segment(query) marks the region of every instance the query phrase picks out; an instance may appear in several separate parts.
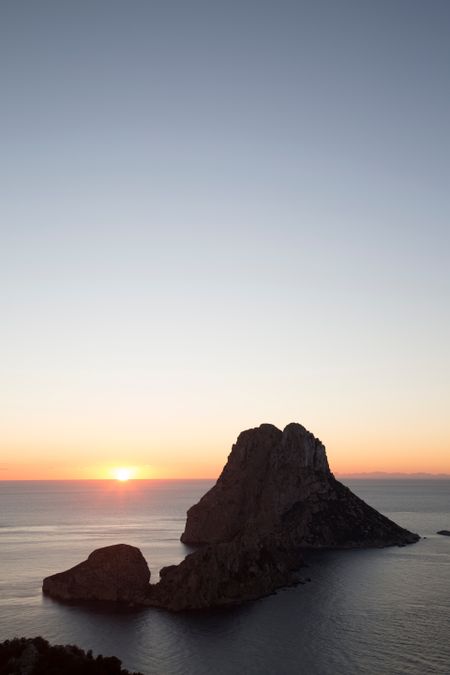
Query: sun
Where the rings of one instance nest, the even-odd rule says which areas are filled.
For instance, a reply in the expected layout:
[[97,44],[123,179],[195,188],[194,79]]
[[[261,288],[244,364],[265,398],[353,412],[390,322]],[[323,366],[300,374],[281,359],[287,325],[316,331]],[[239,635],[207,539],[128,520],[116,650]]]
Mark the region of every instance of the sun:
[[131,477],[132,479],[132,473],[133,473],[131,469],[126,467],[119,467],[114,470],[114,475],[117,480],[123,482],[128,481]]

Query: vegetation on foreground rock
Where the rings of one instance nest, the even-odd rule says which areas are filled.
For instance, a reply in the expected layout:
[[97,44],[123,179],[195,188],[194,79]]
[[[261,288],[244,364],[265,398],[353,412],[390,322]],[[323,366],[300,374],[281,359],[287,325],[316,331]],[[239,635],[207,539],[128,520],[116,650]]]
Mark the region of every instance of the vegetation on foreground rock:
[[60,675],[64,672],[64,675],[143,675],[139,673],[134,673],[122,668],[120,659],[114,656],[105,657],[101,655],[94,657],[91,651],[86,652],[75,645],[50,645],[43,637],[27,638],[22,637],[4,641],[0,646],[0,675]]

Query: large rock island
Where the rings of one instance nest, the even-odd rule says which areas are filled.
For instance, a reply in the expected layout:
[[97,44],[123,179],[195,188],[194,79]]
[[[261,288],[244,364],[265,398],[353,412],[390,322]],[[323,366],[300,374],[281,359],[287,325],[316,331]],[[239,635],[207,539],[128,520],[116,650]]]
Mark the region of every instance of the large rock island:
[[180,539],[185,543],[199,545],[230,541],[238,537],[246,537],[250,533],[292,549],[376,547],[414,543],[419,537],[400,527],[368,505],[335,479],[329,468],[324,444],[300,424],[291,423],[282,431],[268,423],[241,433],[215,486],[195,505],[189,509],[185,530]]
[[[369,506],[334,478],[329,468],[324,445],[301,425],[292,423],[282,431],[268,423],[241,433],[215,486],[195,505],[189,509],[182,542],[201,547],[186,557],[180,564],[163,568],[158,584],[149,584],[138,549],[124,545],[102,548],[90,555],[88,560],[65,572],[45,578],[43,591],[54,598],[74,600],[90,599],[107,600],[121,600],[178,611],[228,605],[260,597],[299,580],[297,571],[302,562],[302,551],[308,549],[378,547],[411,544],[420,537],[402,528]],[[102,567],[105,572],[115,569],[117,574],[109,574],[106,586],[99,582]]]

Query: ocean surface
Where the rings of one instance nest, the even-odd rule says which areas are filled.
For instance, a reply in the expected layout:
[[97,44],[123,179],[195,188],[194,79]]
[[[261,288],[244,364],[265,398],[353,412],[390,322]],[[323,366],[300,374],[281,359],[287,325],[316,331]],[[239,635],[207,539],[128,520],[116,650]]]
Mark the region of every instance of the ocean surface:
[[162,566],[180,561],[190,550],[178,541],[184,526],[186,510],[212,485],[211,481],[148,481],[78,481],[0,482],[0,639],[41,635],[53,643],[75,643],[87,650],[121,658],[124,667],[152,675],[232,675],[290,675],[413,674],[450,673],[450,537],[438,536],[435,531],[450,528],[450,480],[344,480],[356,494],[401,525],[425,537],[413,546],[371,550],[322,552],[309,555],[307,574],[312,582],[232,609],[200,613],[171,614],[160,610],[63,605],[41,596],[42,577],[66,569],[86,558],[93,549],[113,543],[127,543],[140,547],[148,562],[155,582]]

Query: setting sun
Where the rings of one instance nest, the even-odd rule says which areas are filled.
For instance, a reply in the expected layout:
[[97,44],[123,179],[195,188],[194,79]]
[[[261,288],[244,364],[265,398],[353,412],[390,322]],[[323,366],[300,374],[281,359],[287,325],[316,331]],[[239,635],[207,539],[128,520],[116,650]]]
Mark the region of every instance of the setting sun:
[[133,472],[131,468],[121,467],[114,470],[114,476],[117,480],[122,481],[126,481],[133,477],[132,476]]

